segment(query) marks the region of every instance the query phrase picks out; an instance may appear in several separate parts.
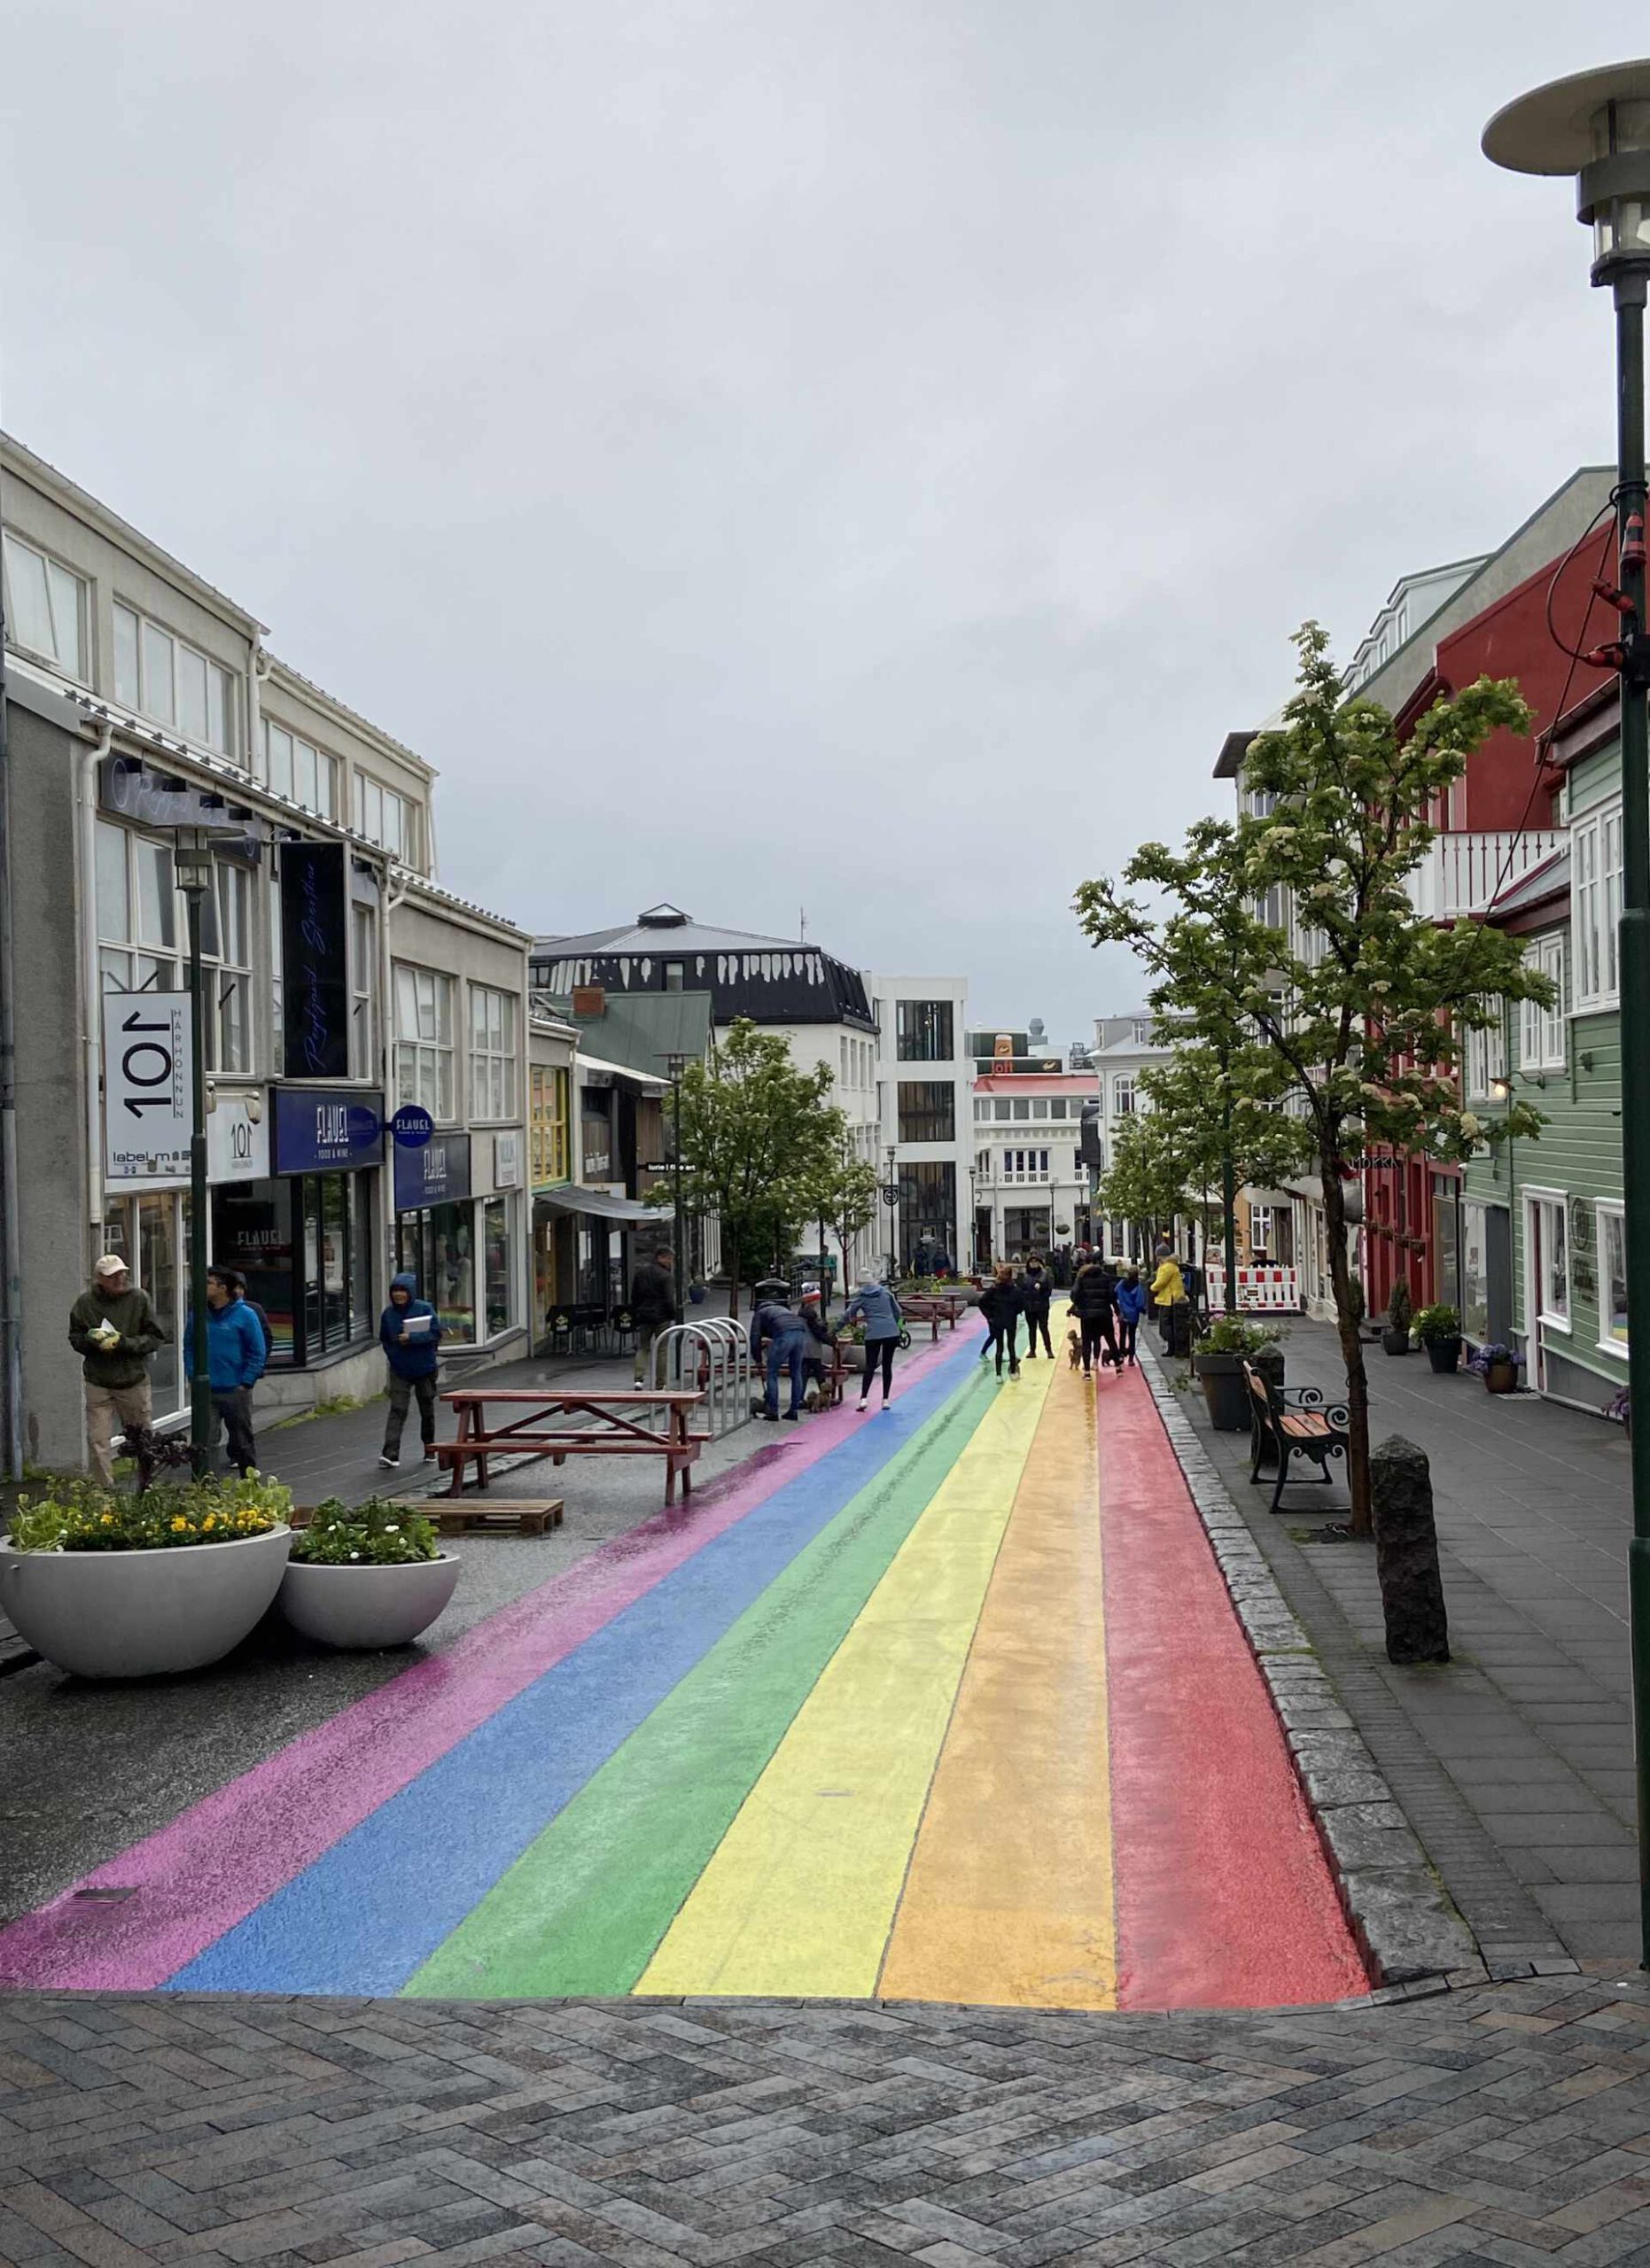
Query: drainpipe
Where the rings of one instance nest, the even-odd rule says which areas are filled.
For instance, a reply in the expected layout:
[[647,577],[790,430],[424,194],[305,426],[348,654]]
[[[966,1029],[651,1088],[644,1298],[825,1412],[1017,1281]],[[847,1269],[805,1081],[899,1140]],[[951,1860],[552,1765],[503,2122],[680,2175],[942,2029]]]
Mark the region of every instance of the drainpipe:
[[20,1228],[16,1140],[16,1077],[11,866],[9,718],[5,671],[4,601],[0,598],[0,1413],[5,1472],[13,1482],[22,1479],[21,1295]]
[[101,986],[96,903],[97,767],[111,750],[113,722],[105,718],[97,742],[82,749],[77,787],[79,798],[81,957],[81,1000],[89,1208],[88,1222],[101,1227],[104,1219],[103,1142],[100,1100],[101,1063]]
[[249,779],[259,781],[263,776],[262,758],[261,710],[259,687],[268,680],[271,668],[270,656],[254,637],[247,680],[248,687],[246,728],[246,772]]
[[[379,931],[379,1064],[384,1097],[391,1116],[397,1106],[393,1088],[393,960],[390,940],[390,915],[407,897],[406,885],[395,886],[393,864],[386,858],[384,866]],[[386,1302],[394,1231],[394,1144],[393,1139],[385,1144],[385,1161],[382,1168],[383,1299]],[[459,1037],[455,1031],[455,1055]]]

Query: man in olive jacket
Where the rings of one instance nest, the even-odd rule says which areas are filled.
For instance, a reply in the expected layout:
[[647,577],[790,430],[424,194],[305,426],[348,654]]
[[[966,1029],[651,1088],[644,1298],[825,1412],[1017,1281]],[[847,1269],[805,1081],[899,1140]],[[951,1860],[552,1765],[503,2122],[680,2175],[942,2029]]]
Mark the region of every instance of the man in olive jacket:
[[148,1425],[152,1412],[148,1359],[167,1338],[144,1291],[130,1285],[127,1264],[118,1254],[105,1254],[96,1262],[91,1288],[79,1296],[70,1311],[69,1343],[82,1358],[87,1439],[93,1474],[104,1487],[113,1486],[112,1441],[116,1432],[132,1425]]

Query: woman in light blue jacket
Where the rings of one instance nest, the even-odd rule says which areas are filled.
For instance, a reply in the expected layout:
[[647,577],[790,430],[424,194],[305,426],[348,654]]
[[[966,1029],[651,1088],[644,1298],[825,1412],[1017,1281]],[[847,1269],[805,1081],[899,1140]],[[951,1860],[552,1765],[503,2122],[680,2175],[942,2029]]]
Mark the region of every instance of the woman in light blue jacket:
[[891,1290],[870,1274],[862,1274],[857,1289],[843,1317],[844,1326],[861,1320],[865,1325],[864,1363],[860,1414],[867,1409],[876,1368],[880,1363],[882,1373],[882,1409],[886,1410],[890,1398],[894,1355],[902,1327],[902,1309]]

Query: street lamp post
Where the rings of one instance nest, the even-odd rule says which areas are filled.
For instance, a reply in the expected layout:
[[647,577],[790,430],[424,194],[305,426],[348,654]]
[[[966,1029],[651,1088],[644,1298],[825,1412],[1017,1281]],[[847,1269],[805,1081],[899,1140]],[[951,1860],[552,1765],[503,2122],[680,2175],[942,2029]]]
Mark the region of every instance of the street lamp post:
[[1493,163],[1520,173],[1576,175],[1579,218],[1594,229],[1593,284],[1612,288],[1615,310],[1618,429],[1616,633],[1593,658],[1619,672],[1623,873],[1619,939],[1623,1080],[1623,1153],[1629,1330],[1629,1388],[1641,1422],[1631,1430],[1635,1528],[1629,1552],[1640,1879],[1641,1965],[1650,1967],[1650,1049],[1639,1044],[1650,1023],[1650,648],[1646,622],[1645,313],[1650,275],[1650,59],[1638,59],[1547,83],[1500,110],[1483,130],[1483,148]]
[[889,1207],[890,1235],[891,1245],[889,1280],[891,1285],[899,1280],[900,1248],[899,1231],[899,1210],[898,1201],[899,1181],[896,1168],[897,1150],[895,1145],[889,1145],[886,1151],[889,1187],[896,1192]]
[[673,1132],[672,1156],[673,1209],[673,1239],[675,1321],[680,1325],[684,1319],[686,1239],[681,1195],[681,1080],[691,1057],[683,1052],[670,1052],[664,1057],[673,1092]]
[[202,903],[214,876],[210,835],[202,828],[180,828],[175,837],[175,874],[185,899],[189,970],[192,1103],[191,1142],[191,1212],[189,1249],[191,1316],[191,1461],[197,1478],[206,1475],[209,1463],[214,1415],[208,1368],[206,1302],[208,1218],[205,1063],[205,1008],[202,952]]

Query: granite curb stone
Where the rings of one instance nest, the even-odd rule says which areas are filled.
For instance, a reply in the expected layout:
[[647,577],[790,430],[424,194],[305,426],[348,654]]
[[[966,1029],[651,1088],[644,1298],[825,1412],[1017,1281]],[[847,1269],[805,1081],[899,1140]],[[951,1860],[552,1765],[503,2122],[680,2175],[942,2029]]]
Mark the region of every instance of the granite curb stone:
[[1389,1785],[1325,1670],[1214,1464],[1169,1386],[1154,1349],[1141,1340],[1141,1370],[1281,1726],[1287,1747],[1319,1834],[1347,1918],[1379,1986],[1438,1990],[1483,1983],[1490,1971],[1484,1953],[1434,1873]]

